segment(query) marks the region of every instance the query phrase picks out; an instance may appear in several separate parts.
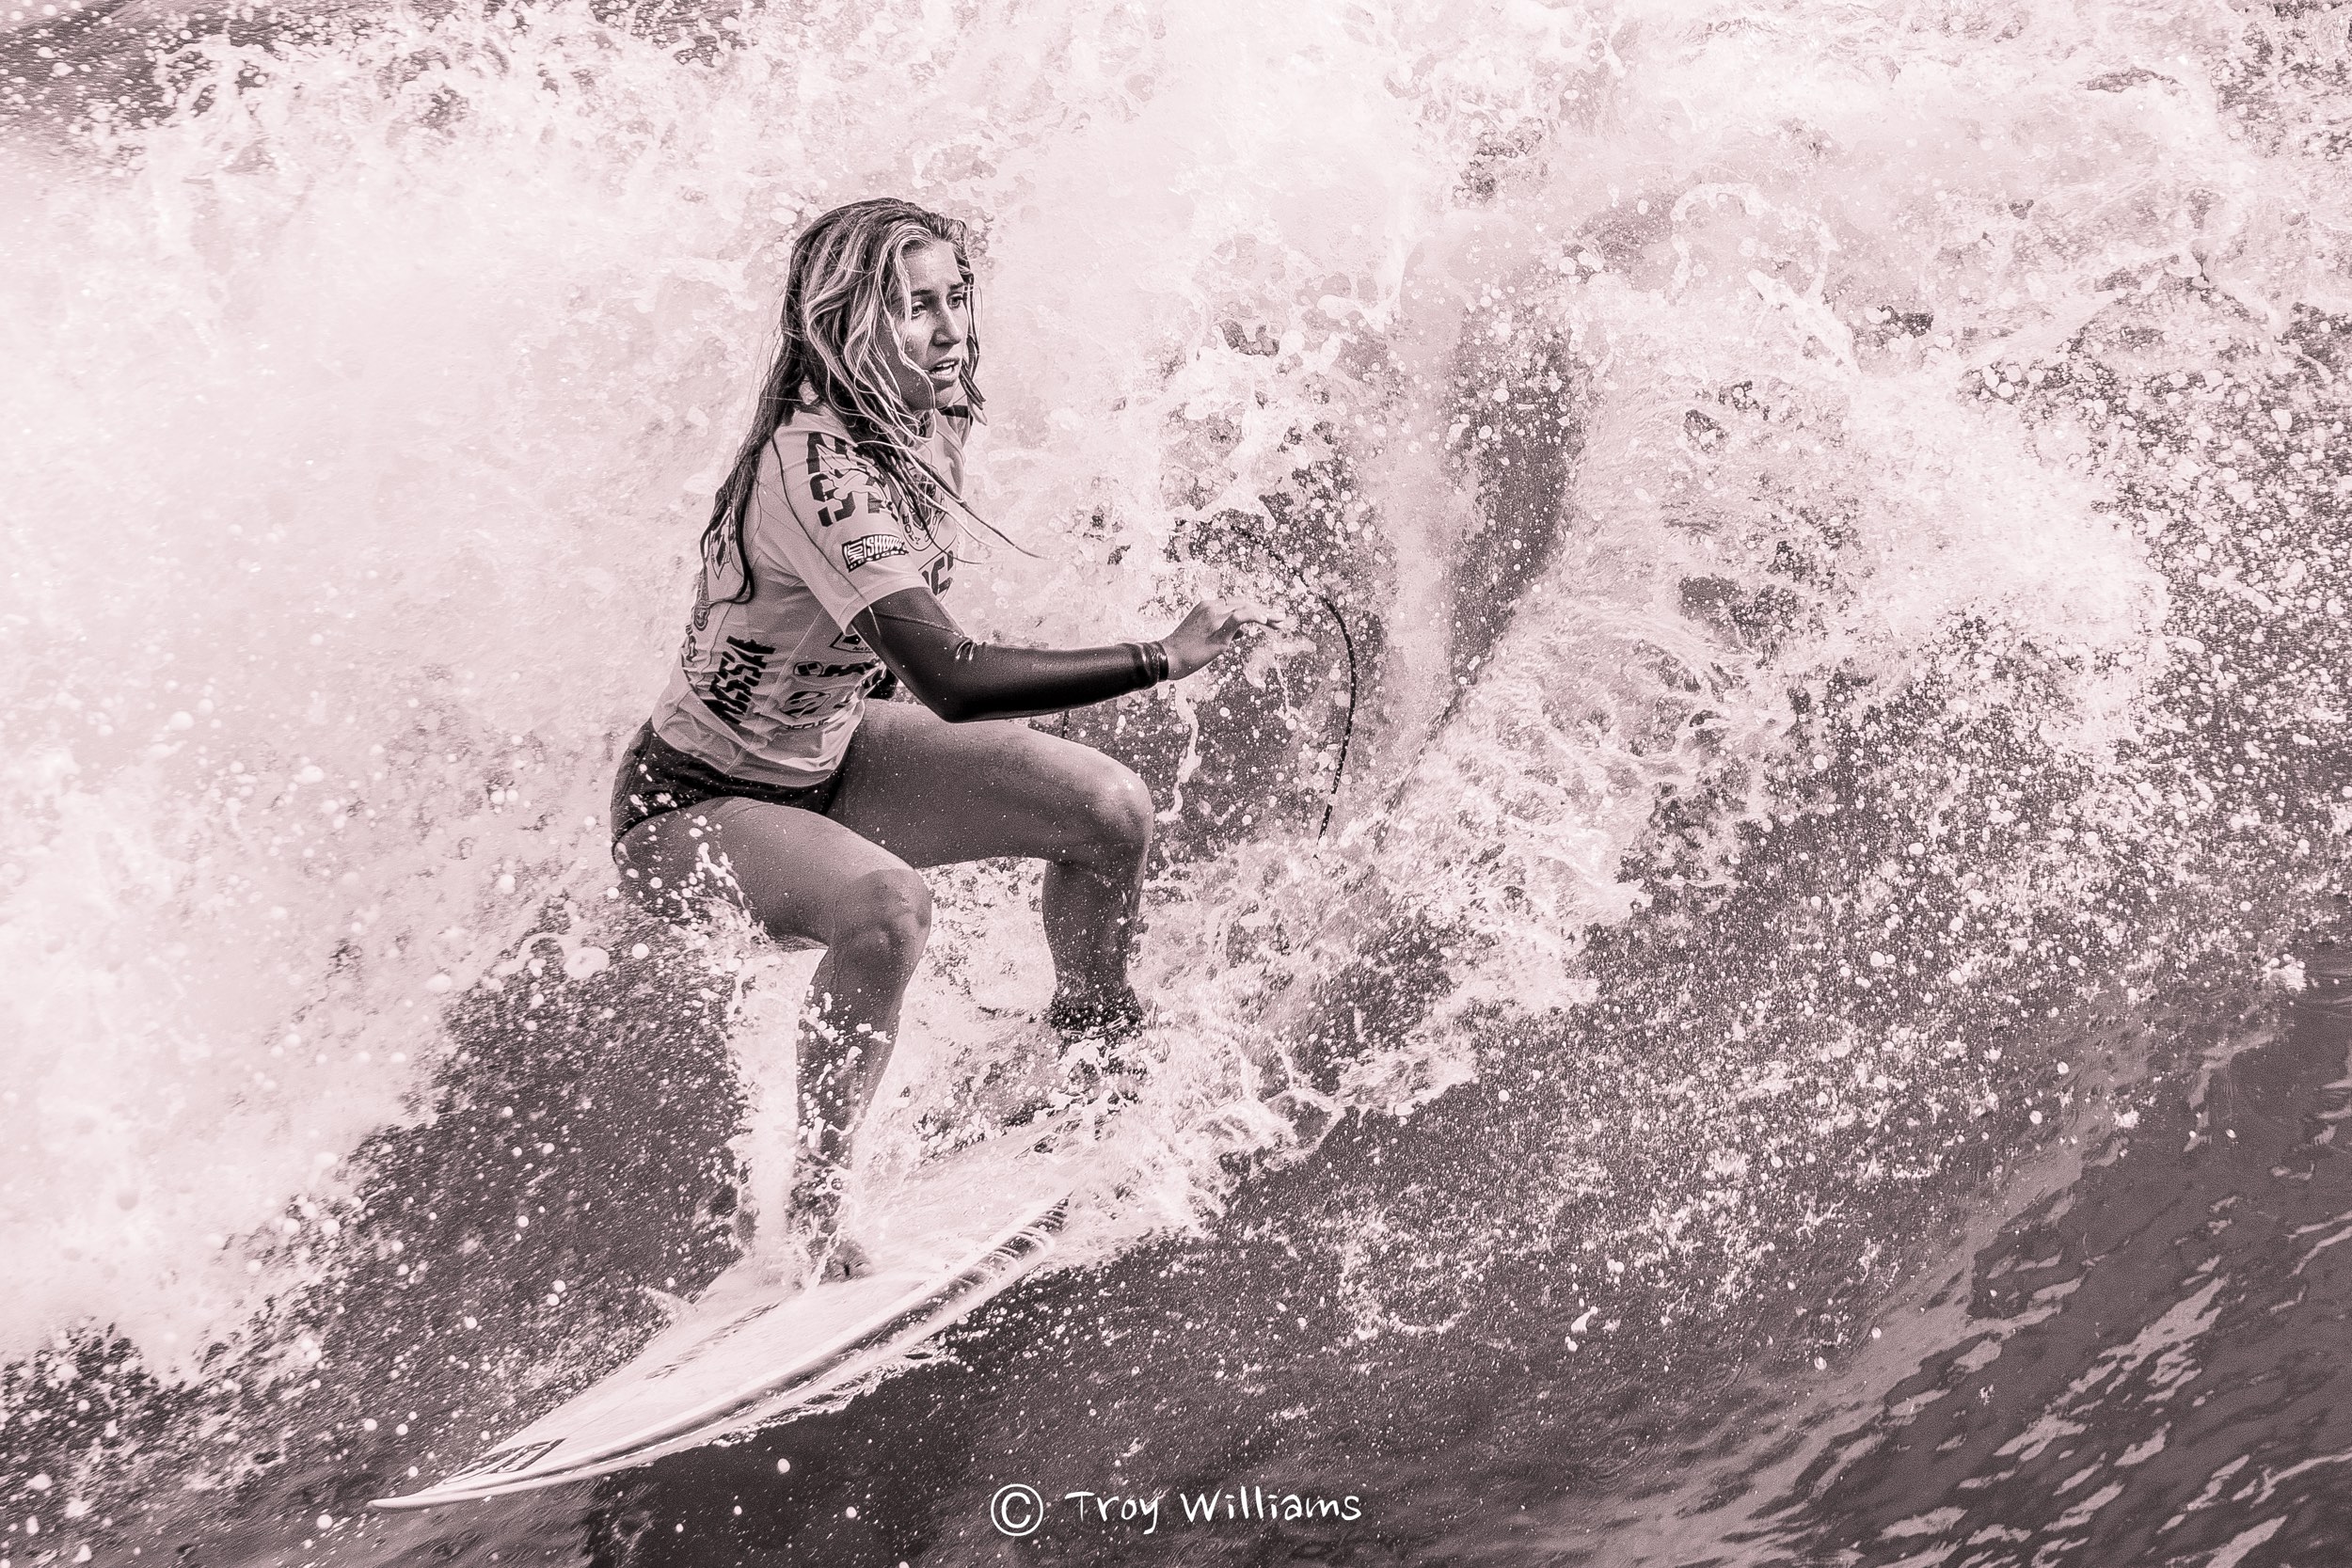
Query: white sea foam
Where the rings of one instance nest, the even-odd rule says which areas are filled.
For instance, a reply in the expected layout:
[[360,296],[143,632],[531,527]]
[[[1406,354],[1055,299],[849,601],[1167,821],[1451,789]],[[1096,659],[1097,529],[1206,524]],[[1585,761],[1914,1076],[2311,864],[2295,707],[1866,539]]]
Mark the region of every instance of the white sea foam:
[[[2044,738],[2102,767],[2166,659],[2164,586],[2093,468],[2090,426],[2025,422],[1980,377],[2047,358],[2101,309],[2141,309],[2143,342],[2210,328],[2132,303],[2169,275],[2198,269],[2244,309],[2244,329],[2167,350],[2209,359],[2263,337],[2297,301],[2341,307],[2342,190],[2293,160],[2294,124],[2249,135],[2211,86],[2241,49],[2218,17],[2115,6],[2077,19],[2026,6],[1143,8],[1080,2],[1002,13],[915,5],[777,9],[707,31],[707,64],[567,8],[373,12],[271,50],[193,44],[163,124],[126,103],[82,141],[6,154],[0,431],[12,461],[0,953],[13,1150],[0,1182],[0,1234],[24,1266],[0,1311],[0,1350],[83,1323],[114,1323],[164,1363],[227,1331],[278,1275],[248,1272],[242,1241],[337,1182],[336,1163],[431,1081],[439,1002],[507,954],[558,888],[592,909],[604,885],[601,807],[613,749],[641,718],[680,627],[694,531],[748,407],[793,226],[834,200],[894,190],[986,222],[983,372],[992,399],[973,494],[1042,561],[1001,551],[965,566],[956,603],[975,625],[1050,641],[1152,630],[1223,578],[1166,555],[1179,517],[1252,505],[1314,454],[1348,463],[1396,571],[1369,578],[1385,634],[1377,698],[1332,847],[1311,852],[1283,831],[1180,874],[1144,967],[1201,1042],[1168,1091],[1235,1092],[1270,1066],[1279,997],[1408,915],[1450,935],[1449,987],[1424,1018],[1348,1069],[1348,1097],[1394,1106],[1459,1080],[1462,1011],[1578,1002],[1581,933],[1643,907],[1620,865],[1664,787],[1742,760],[1760,814],[1788,724],[1787,688],[1840,669],[1896,685],[1931,664],[2010,700],[1947,641],[1956,622],[2077,652]],[[1472,672],[1452,668],[1446,571],[1476,520],[1453,374],[1548,340],[1566,344],[1584,450],[1558,556],[1513,584],[1518,613]],[[1012,924],[952,918],[911,1018],[944,1037],[985,1029],[947,974],[1033,1003],[1045,983],[1023,894],[981,878],[959,897]],[[1694,577],[1755,594],[1792,515],[1823,533],[1823,564],[1769,658],[1682,596]],[[1931,330],[1879,332],[1887,310],[1933,312]],[[1729,435],[1693,440],[1693,408]]]

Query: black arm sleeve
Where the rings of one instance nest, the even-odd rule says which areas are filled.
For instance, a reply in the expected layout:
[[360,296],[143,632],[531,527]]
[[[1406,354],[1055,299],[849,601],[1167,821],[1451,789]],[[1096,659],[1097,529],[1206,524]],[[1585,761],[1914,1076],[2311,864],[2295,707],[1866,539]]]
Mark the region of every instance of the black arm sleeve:
[[914,696],[940,717],[957,722],[1042,714],[1090,705],[1154,685],[1165,677],[1166,659],[1158,645],[1132,642],[1072,649],[1029,649],[977,642],[957,626],[935,595],[922,588],[910,588],[886,595],[854,617],[852,626]]

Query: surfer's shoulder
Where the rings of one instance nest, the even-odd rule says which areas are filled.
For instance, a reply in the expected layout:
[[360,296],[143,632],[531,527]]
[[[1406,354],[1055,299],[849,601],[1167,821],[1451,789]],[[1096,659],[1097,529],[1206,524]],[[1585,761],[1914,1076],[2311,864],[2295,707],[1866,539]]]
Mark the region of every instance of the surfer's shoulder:
[[788,411],[771,437],[771,446],[787,472],[793,465],[822,458],[870,469],[871,464],[859,451],[843,420],[829,405],[820,404],[797,405]]

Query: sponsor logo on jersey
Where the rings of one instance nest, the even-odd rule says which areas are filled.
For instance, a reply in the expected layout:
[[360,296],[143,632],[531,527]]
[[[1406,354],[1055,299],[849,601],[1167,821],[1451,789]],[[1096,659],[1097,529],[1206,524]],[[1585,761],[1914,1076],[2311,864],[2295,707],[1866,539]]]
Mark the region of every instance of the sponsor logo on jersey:
[[806,473],[810,497],[817,504],[819,526],[828,529],[857,515],[862,508],[869,515],[882,510],[878,493],[879,478],[866,461],[846,441],[822,432],[811,431],[807,436]]
[[846,569],[851,572],[874,562],[909,553],[909,546],[904,538],[895,533],[875,533],[850,540],[841,547]]
[[842,676],[862,674],[873,669],[875,664],[870,660],[853,663],[832,664],[812,660],[795,662],[793,673],[796,678],[812,679],[829,679]]
[[776,648],[739,635],[726,638],[707,691],[702,695],[710,709],[731,723],[739,723],[747,711],[755,689]]

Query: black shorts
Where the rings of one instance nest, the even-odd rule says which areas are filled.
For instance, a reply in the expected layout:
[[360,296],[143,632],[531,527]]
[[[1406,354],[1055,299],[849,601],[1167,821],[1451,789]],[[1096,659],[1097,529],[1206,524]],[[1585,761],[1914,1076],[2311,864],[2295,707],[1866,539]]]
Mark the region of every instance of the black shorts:
[[838,770],[815,786],[794,787],[740,779],[723,774],[659,738],[648,721],[637,732],[616,772],[611,808],[612,837],[615,843],[643,822],[666,812],[691,807],[717,799],[734,797],[792,806],[829,816],[842,776]]

